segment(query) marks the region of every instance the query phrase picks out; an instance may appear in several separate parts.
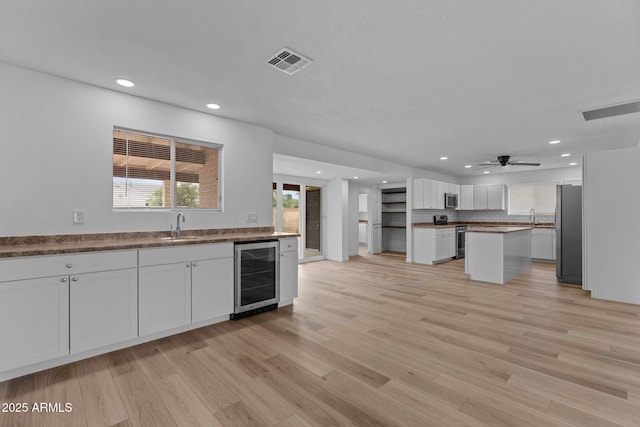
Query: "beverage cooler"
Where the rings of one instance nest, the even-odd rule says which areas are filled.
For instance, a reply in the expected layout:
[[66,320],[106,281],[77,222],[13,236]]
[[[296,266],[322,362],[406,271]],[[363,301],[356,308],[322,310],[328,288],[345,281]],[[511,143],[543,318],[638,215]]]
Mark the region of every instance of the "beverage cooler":
[[257,242],[235,243],[235,271],[234,312],[231,318],[237,319],[277,308],[277,304],[279,300],[279,241],[265,241]]

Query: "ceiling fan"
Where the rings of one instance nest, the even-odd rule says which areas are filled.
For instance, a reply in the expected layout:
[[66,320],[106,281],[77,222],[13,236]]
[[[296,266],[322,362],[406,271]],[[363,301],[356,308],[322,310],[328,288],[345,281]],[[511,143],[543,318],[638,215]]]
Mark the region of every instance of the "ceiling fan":
[[511,156],[507,155],[501,155],[496,158],[498,159],[485,162],[477,165],[481,168],[501,166],[501,167],[514,166],[540,166],[540,163],[535,162],[517,161],[510,161]]

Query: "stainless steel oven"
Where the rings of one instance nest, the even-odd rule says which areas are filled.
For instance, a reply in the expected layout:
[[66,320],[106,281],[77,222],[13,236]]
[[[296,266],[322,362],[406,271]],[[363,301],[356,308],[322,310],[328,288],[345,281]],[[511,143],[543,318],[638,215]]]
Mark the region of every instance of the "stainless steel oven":
[[276,308],[279,300],[279,241],[265,241],[257,242],[235,243],[235,273],[234,312],[231,318],[236,319],[261,312]]
[[456,226],[456,238],[457,236],[456,243],[457,241],[456,248],[456,259],[465,258],[465,237],[468,226],[464,225],[459,225],[461,226]]

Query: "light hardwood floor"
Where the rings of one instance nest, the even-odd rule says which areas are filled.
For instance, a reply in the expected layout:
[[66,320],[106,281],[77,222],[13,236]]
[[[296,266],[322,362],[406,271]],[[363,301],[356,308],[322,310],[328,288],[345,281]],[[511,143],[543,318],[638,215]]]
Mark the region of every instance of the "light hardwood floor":
[[236,426],[317,426],[340,425],[385,426],[475,426],[480,425],[587,426],[640,425],[640,306],[592,300],[579,288],[557,285],[553,266],[535,263],[530,271],[504,286],[468,281],[462,260],[434,266],[407,264],[402,257],[392,255],[362,256],[343,263],[325,261],[300,265],[300,295],[294,306],[237,321],[230,321],[32,375],[0,384],[0,402],[71,402],[74,411],[62,414],[0,414],[0,425],[81,426]]

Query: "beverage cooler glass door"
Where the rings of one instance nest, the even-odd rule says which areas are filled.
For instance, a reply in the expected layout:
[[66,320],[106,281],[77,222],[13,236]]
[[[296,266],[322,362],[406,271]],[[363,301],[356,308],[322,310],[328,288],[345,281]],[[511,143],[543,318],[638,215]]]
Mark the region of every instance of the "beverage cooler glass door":
[[235,244],[235,260],[236,264],[235,273],[235,313],[239,313],[272,304],[277,303],[279,299],[279,241],[269,241],[256,243],[240,244]]

